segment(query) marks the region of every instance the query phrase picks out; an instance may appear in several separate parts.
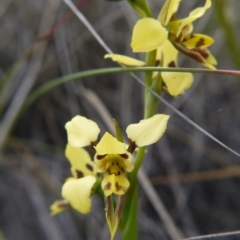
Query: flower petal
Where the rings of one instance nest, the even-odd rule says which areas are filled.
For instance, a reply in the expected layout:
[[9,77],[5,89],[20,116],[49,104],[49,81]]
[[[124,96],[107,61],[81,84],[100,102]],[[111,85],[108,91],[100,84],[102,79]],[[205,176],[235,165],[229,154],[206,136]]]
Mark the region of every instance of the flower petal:
[[138,21],[134,26],[132,39],[131,46],[133,50],[133,52],[148,52],[156,49],[166,40],[168,35],[168,31],[162,26],[160,22],[152,18],[143,18]]
[[124,173],[123,173],[119,175],[105,173],[104,178],[101,185],[105,196],[108,196],[112,194],[121,195],[125,194],[128,189],[130,185],[130,184]]
[[96,141],[100,130],[97,124],[91,120],[88,119],[79,115],[75,117],[70,121],[66,123],[65,127],[67,131],[69,144],[76,148],[79,147],[83,147],[91,145],[91,143]]
[[214,43],[214,39],[206,35],[200,34],[192,34],[187,36],[183,39],[182,44],[185,46],[189,49],[197,48],[204,49],[210,46]]
[[70,207],[69,203],[65,200],[61,199],[63,200],[56,200],[50,207],[51,216],[53,216],[60,213],[65,210],[69,208]]
[[186,73],[168,72],[162,72],[161,74],[164,82],[165,82],[166,85],[169,93],[170,94],[173,96],[177,96],[180,94],[182,94],[192,85],[193,81],[193,75],[190,73]]
[[127,66],[144,66],[145,64],[145,62],[129,57],[123,55],[115,54],[107,54],[103,57],[106,58],[104,59],[111,58],[113,62],[114,61]]
[[124,143],[120,142],[110,134],[107,131],[103,136],[100,141],[96,146],[95,148],[98,155],[115,154],[123,154],[126,152],[125,145]]
[[191,12],[190,13],[188,17],[183,19],[179,20],[180,24],[177,32],[176,35],[178,37],[185,27],[190,24],[197,19],[201,17],[205,14],[206,10],[211,7],[211,0],[206,0],[205,5],[203,7],[199,7],[197,8]]
[[82,148],[75,148],[73,147],[69,144],[68,143],[65,152],[66,157],[67,157],[71,164],[71,169],[72,175],[76,178],[85,177],[83,176],[93,175],[93,177],[96,173],[95,165],[93,161],[91,159],[87,151]]
[[70,203],[70,204],[73,208],[81,213],[85,214],[89,212],[90,212],[91,204],[90,193],[91,195],[91,190],[93,186],[96,181],[96,178],[92,176],[88,176],[78,179],[70,178],[65,182],[62,188],[62,196],[66,201]]
[[129,125],[126,130],[128,137],[131,141],[135,142],[138,147],[146,146],[154,143],[158,141],[161,137],[165,131],[166,129],[167,122],[169,118],[169,115],[159,114],[157,114],[152,117],[147,119],[142,120],[138,123]]
[[166,26],[169,22],[173,15],[177,12],[179,5],[179,4],[181,0],[167,0],[163,6],[160,13],[158,17],[158,20],[163,24],[161,25]]

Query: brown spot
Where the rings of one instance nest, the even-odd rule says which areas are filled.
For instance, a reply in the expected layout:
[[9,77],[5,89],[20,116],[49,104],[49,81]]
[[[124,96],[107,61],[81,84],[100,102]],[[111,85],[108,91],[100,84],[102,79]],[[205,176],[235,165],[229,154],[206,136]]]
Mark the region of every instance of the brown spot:
[[155,66],[159,66],[161,62],[160,60],[156,60],[155,62]]
[[76,170],[77,176],[77,178],[82,178],[84,175],[82,171]]
[[128,155],[126,154],[120,154],[118,155],[125,159],[128,159]]
[[99,160],[102,160],[107,154],[103,155],[97,155],[97,157],[95,157]]
[[109,182],[104,186],[103,191],[109,190],[111,187],[111,183]]
[[126,189],[122,186],[119,185],[117,181],[115,184],[115,185],[117,192],[121,191],[126,192]]
[[59,200],[57,201],[56,202],[56,203],[58,207],[64,209],[69,207],[71,205],[69,203],[64,200]]
[[93,166],[90,164],[86,164],[86,166],[88,170],[93,172]]
[[119,176],[120,175],[120,171],[118,171],[117,175]]
[[135,142],[130,139],[129,140],[129,145],[127,151],[131,153],[133,153],[137,146]]
[[171,61],[168,65],[168,67],[176,67],[176,65],[174,61]]
[[200,38],[198,42],[197,42],[195,47],[197,47],[197,48],[203,45],[204,45],[205,41],[203,38]]

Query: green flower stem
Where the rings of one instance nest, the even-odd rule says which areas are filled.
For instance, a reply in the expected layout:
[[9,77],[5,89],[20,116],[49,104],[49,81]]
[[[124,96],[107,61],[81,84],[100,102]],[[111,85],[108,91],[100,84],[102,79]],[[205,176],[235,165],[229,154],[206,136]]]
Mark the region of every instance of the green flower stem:
[[[148,91],[147,95],[145,99],[145,103],[144,116],[145,119],[150,117],[154,115],[156,113],[158,104],[159,104],[159,99],[155,98],[157,97],[152,94],[152,93]],[[152,84],[151,89],[157,93],[160,94],[162,90],[162,85],[163,81],[160,72],[154,79]]]
[[[149,67],[155,66],[156,58],[157,51],[155,50],[152,51],[147,53],[145,63],[146,61],[146,66]],[[145,72],[145,82],[148,87],[151,87],[152,83],[153,79],[152,81],[152,76],[153,72]],[[148,98],[149,92],[146,88],[145,90],[144,97],[144,109],[147,109],[148,105]]]
[[138,190],[138,186],[137,181],[133,181],[135,182],[131,182],[130,188],[128,190],[126,198],[122,216],[121,221],[119,227],[121,231],[123,240],[137,240],[138,238],[138,227],[137,222],[138,220],[137,215],[138,217],[137,210],[137,202]]
[[[125,205],[125,211],[127,214],[127,224],[124,229],[123,234],[123,240],[137,240],[138,232],[137,224],[138,216],[137,210],[138,202],[138,187],[137,174],[139,169],[141,165],[146,151],[146,147],[141,147],[138,151],[135,161],[133,170],[130,176],[130,182],[131,184],[127,194],[127,199],[126,203],[130,203],[129,207]],[[144,101],[144,118],[148,118],[155,114],[159,100],[154,96],[147,90],[145,90]],[[158,93],[161,93],[162,85],[162,81],[161,74],[158,74],[153,80],[153,72],[145,72],[145,79],[146,85]],[[146,66],[155,66],[156,59],[156,55],[157,51],[155,50],[148,53],[146,57]]]
[[[156,59],[156,55],[157,51],[155,50],[152,51],[147,53],[145,63],[146,61],[146,66],[149,67],[155,66]],[[145,81],[146,85],[150,87],[152,84],[152,72],[146,72],[145,75]]]

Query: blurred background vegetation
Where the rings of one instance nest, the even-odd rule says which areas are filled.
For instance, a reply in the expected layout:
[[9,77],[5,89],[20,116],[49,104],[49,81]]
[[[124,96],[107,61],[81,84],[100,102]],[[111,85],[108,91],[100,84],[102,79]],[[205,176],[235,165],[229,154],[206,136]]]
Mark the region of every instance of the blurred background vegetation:
[[[49,214],[49,207],[54,200],[60,198],[62,182],[70,175],[69,165],[64,156],[64,151],[67,140],[64,126],[73,116],[80,114],[96,121],[103,132],[108,130],[105,111],[118,120],[123,130],[131,122],[138,122],[142,117],[142,87],[127,74],[104,75],[75,80],[57,87],[41,96],[29,107],[21,112],[21,108],[30,92],[45,83],[62,76],[85,70],[116,66],[113,62],[102,59],[105,52],[77,17],[73,15],[64,2],[59,0],[0,0],[0,7],[0,144],[1,150],[0,163],[0,239],[19,240],[108,239],[109,235],[104,214],[104,205],[97,197],[93,197],[92,213],[84,216],[70,210],[52,218]],[[171,114],[168,128],[163,138],[148,150],[143,168],[159,197],[175,223],[185,237],[200,235],[216,232],[234,231],[240,228],[240,175],[239,158],[223,148],[192,127],[161,103],[158,112]],[[187,93],[175,99],[166,94],[162,96],[187,116],[221,141],[240,153],[240,86],[238,77],[222,75],[194,74],[194,85]],[[218,69],[240,69],[240,29],[239,0],[212,0],[213,6],[202,18],[195,22],[195,31],[214,37],[215,43],[210,49],[218,61]],[[75,0],[74,2],[107,44],[114,52],[141,58],[131,52],[130,44],[132,27],[138,18],[126,1],[115,3],[102,0]],[[157,214],[145,190],[139,185],[139,239],[171,239],[160,214]],[[183,17],[196,7],[205,4],[203,0],[182,0],[179,14]],[[163,4],[164,0],[148,0],[155,17]],[[181,55],[179,65],[183,67],[202,67]],[[236,236],[226,239],[240,239]]]

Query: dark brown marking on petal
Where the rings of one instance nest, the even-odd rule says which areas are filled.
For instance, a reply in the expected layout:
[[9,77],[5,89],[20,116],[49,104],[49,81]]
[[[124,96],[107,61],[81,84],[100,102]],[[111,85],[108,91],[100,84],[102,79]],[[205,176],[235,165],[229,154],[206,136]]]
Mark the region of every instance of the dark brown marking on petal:
[[205,42],[204,38],[200,38],[198,42],[197,42],[195,47],[197,47],[197,48],[202,46],[202,44],[203,46]]
[[94,169],[92,165],[90,164],[86,164],[86,166],[88,170],[93,172]]
[[122,186],[117,183],[119,182],[116,182],[115,185],[117,192],[122,191],[125,193],[126,191],[126,189]]
[[58,208],[65,209],[69,207],[70,207],[70,205],[67,201],[63,200],[57,200],[56,203],[58,207]]
[[176,65],[174,61],[171,61],[168,65],[168,67],[176,67]]
[[160,60],[156,60],[155,62],[155,66],[159,66],[161,62]]
[[135,142],[130,139],[129,140],[129,145],[127,151],[131,153],[133,153],[137,146]]
[[82,171],[76,170],[77,176],[77,178],[82,178],[84,175]]
[[119,156],[125,159],[128,159],[129,156],[125,153],[126,154],[119,154]]
[[103,191],[109,190],[111,187],[111,183],[109,182],[104,186]]
[[98,144],[97,140],[95,141],[90,143],[89,148],[90,146],[90,149],[94,151],[95,154],[96,152],[95,146],[97,145],[97,142]]
[[119,170],[117,174],[119,176],[121,173]]
[[103,155],[98,155],[95,157],[99,160],[102,160],[107,154]]

